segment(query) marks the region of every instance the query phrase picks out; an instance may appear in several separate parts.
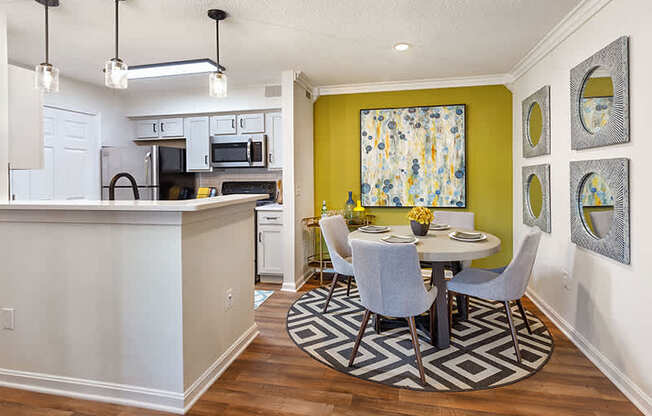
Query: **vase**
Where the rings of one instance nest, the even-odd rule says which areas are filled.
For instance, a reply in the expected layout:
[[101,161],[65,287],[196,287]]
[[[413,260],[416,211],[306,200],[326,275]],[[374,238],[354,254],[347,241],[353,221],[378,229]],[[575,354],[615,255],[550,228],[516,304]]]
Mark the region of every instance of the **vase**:
[[411,220],[410,223],[411,228],[414,235],[419,236],[425,236],[427,233],[430,225],[429,223],[423,224],[413,220]]

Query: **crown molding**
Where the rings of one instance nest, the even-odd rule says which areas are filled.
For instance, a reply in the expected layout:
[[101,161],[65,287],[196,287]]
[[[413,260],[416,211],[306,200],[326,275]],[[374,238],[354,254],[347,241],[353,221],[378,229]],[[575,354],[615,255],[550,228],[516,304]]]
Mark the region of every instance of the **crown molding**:
[[556,47],[576,31],[612,0],[583,0],[573,9],[524,56],[510,71],[511,83],[517,80],[536,64],[546,56]]
[[330,85],[315,87],[319,95],[332,95],[391,91],[443,88],[460,87],[492,85],[503,85],[509,82],[512,78],[507,74],[491,74],[493,75],[471,76],[466,77],[446,78],[430,79],[403,81],[376,82],[370,83]]

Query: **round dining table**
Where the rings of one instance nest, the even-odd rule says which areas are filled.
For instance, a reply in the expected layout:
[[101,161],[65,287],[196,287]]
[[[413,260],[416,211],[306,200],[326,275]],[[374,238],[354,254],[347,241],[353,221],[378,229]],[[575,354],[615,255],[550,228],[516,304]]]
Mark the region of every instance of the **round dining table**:
[[[418,240],[416,247],[422,267],[432,268],[431,282],[437,289],[436,308],[436,320],[430,320],[436,323],[436,327],[429,330],[432,345],[442,349],[449,348],[450,342],[449,321],[445,272],[446,268],[457,262],[487,257],[500,251],[501,243],[499,238],[483,231],[487,238],[481,241],[467,242],[452,239],[449,234],[455,231],[471,231],[452,227],[442,231],[429,230],[426,236],[417,236]],[[389,231],[381,233],[367,233],[357,230],[349,234],[349,240],[357,239],[382,242],[383,237],[390,235],[413,236],[410,227],[406,225],[391,225]]]

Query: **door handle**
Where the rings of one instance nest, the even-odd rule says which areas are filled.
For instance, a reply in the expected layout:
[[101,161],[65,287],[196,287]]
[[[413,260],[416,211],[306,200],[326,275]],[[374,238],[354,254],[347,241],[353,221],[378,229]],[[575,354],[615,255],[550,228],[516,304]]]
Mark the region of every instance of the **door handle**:
[[277,216],[275,217],[263,217],[267,220],[277,220],[280,218]]
[[232,129],[235,129],[235,118],[231,119],[232,123],[231,122],[232,126]]
[[252,140],[250,137],[247,142],[246,153],[247,153],[246,158],[247,156],[247,162],[250,164],[252,164],[252,154],[251,156],[252,148]]
[[242,118],[241,117],[239,121],[240,127],[241,128],[243,128],[243,123],[244,119]]
[[272,153],[269,153],[268,158],[269,158],[269,162],[272,163],[273,163],[273,157]]
[[261,242],[262,244],[262,232],[259,232],[258,235],[258,242]]
[[160,125],[160,130],[162,134],[164,131],[164,123],[161,122]]
[[205,155],[204,158],[205,159],[204,164],[207,165],[208,165],[208,155]]
[[157,133],[156,127],[156,123],[154,123],[152,124],[153,128],[153,132],[156,133]]

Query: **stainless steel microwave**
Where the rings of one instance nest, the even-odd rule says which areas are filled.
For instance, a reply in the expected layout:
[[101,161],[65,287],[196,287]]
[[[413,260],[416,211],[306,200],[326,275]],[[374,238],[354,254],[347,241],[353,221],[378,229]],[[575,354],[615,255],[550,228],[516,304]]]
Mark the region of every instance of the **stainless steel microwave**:
[[253,135],[225,136],[211,136],[211,166],[219,168],[259,167],[267,167],[267,137],[263,134],[255,134]]

